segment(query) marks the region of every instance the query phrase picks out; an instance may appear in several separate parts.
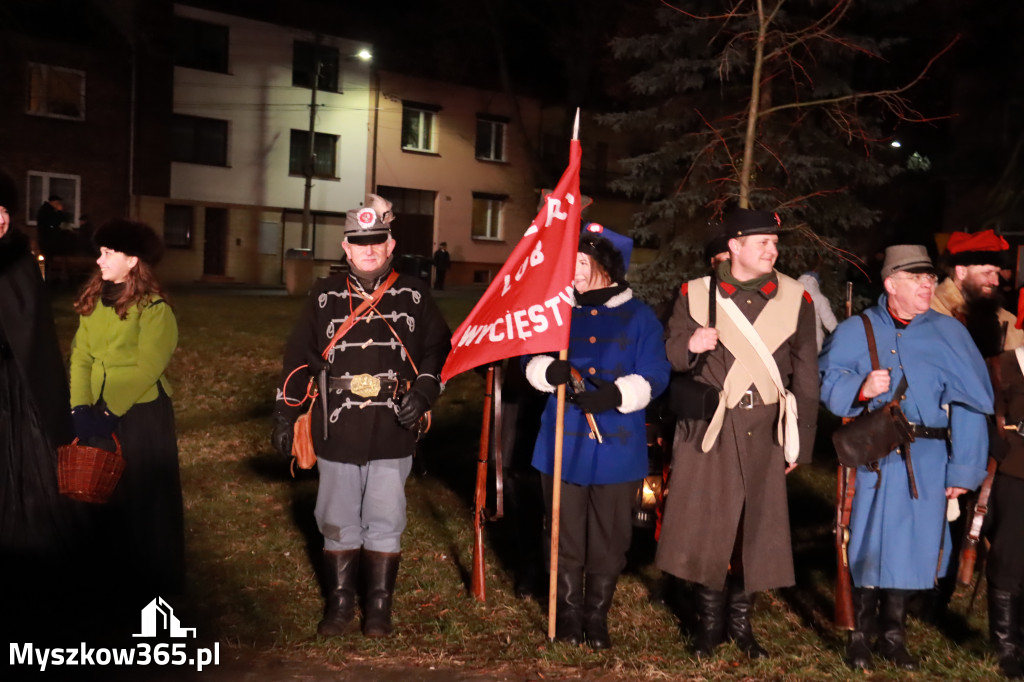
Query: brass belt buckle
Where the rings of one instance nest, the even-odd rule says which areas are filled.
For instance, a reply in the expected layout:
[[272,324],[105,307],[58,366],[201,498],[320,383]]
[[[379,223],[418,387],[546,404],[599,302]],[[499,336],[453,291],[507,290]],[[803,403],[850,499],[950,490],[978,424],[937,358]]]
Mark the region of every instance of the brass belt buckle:
[[371,398],[377,396],[381,389],[381,384],[380,379],[375,376],[364,374],[355,375],[351,379],[350,388],[351,392],[360,397],[367,398]]

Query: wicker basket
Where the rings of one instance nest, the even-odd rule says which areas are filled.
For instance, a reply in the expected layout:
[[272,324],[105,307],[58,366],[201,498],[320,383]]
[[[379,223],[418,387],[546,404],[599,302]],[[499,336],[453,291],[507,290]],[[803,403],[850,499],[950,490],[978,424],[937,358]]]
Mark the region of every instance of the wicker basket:
[[108,502],[121,476],[125,466],[121,445],[117,437],[113,436],[116,452],[79,444],[77,437],[70,445],[63,445],[58,448],[58,480],[60,493],[74,500],[102,504]]

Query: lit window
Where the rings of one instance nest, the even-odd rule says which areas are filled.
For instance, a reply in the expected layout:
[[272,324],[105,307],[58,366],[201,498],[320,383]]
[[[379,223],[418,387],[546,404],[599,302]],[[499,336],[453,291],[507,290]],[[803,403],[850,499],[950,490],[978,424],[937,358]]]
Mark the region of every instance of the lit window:
[[171,139],[171,157],[172,161],[219,166],[227,166],[228,125],[226,120],[183,115],[174,115],[172,120]]
[[195,211],[194,206],[166,204],[164,208],[164,243],[171,248],[191,248],[193,244],[194,222]]
[[[317,132],[314,137],[313,162],[313,176],[323,178],[337,178],[337,152],[340,136]],[[304,176],[306,171],[306,165],[309,154],[309,131],[301,130],[292,130],[290,140],[289,174]]]
[[36,115],[79,120],[85,120],[85,93],[86,75],[84,71],[35,63],[28,63],[28,92],[27,113]]
[[474,239],[482,239],[501,240],[501,235],[503,207],[507,196],[473,192],[472,228],[471,234]]
[[436,137],[435,133],[436,113],[440,107],[415,103],[405,102],[403,106],[402,139],[402,150],[429,152],[436,152]]
[[505,141],[507,125],[507,120],[494,117],[486,117],[480,116],[477,121],[476,150],[476,159],[495,161],[505,161]]
[[28,215],[28,224],[35,225],[37,213],[43,202],[51,196],[56,195],[60,197],[63,204],[63,210],[71,217],[67,222],[74,224],[80,213],[81,201],[80,196],[81,176],[32,171],[27,173],[28,187],[27,195],[28,201],[27,211]]

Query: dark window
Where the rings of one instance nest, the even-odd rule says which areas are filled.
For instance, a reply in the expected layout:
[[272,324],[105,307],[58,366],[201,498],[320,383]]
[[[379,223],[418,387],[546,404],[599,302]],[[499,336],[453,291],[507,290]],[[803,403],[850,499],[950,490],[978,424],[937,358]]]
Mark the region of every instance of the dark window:
[[[313,176],[324,178],[338,178],[336,165],[339,136],[316,132],[314,139],[314,155]],[[289,171],[291,175],[305,175],[306,163],[309,153],[309,132],[302,130],[291,130],[290,147]]]
[[171,152],[173,161],[220,166],[227,166],[227,150],[228,122],[224,120],[174,114],[172,123]]
[[86,75],[84,71],[35,63],[28,63],[28,100],[26,109],[28,113],[44,116],[85,120],[85,95]]
[[476,158],[484,160],[499,161],[505,161],[505,142],[507,123],[504,119],[489,117],[479,117],[477,121],[476,150]]
[[187,18],[175,17],[175,36],[174,40],[175,64],[180,66],[223,73],[228,73],[228,51],[229,31],[228,27]]
[[337,48],[300,41],[295,41],[293,49],[293,86],[311,89],[317,72],[317,66],[319,62],[319,75],[317,89],[321,91],[332,92],[339,92],[339,52]]
[[194,217],[195,211],[193,206],[167,204],[164,208],[164,241],[167,246],[173,248],[191,248],[193,243],[194,225]]

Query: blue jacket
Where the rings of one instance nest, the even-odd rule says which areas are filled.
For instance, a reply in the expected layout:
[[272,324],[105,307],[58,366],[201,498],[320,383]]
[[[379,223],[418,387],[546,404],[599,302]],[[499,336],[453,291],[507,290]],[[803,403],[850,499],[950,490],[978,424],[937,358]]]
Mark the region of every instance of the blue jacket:
[[[985,414],[993,412],[993,393],[985,364],[965,327],[959,321],[931,310],[915,317],[905,329],[897,329],[887,309],[887,295],[882,295],[877,306],[865,311],[873,326],[880,367],[891,370],[890,392],[869,401],[872,410],[889,401],[905,372],[909,388],[901,406],[910,422],[930,427],[951,427],[951,442],[934,439],[919,439],[909,446],[919,498],[912,499],[905,464],[899,453],[891,453],[880,461],[881,481],[876,490],[876,475],[864,466],[858,469],[851,519],[850,562],[852,579],[856,586],[895,589],[929,589],[947,570],[952,544],[946,521],[946,487],[975,489],[985,478],[988,440]],[[827,341],[819,359],[822,403],[837,416],[854,417],[865,409],[858,401],[860,388],[871,369],[864,327],[858,316],[841,323]]]
[[[644,407],[667,387],[671,367],[666,357],[662,326],[649,306],[633,298],[631,290],[627,289],[600,306],[577,306],[573,308],[568,357],[571,364],[586,378],[593,377],[615,382],[623,397],[619,408],[594,414],[604,442],[600,445],[592,437],[583,412],[574,404],[566,402],[563,448],[562,480],[579,485],[608,484],[640,480],[648,474],[647,444]],[[533,467],[553,476],[556,399],[553,394],[547,401],[533,456]],[[545,380],[545,373],[552,360],[551,356],[536,356],[527,363],[526,374],[529,381],[538,391],[553,392],[555,388]]]

